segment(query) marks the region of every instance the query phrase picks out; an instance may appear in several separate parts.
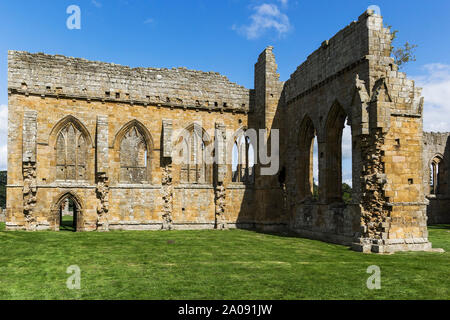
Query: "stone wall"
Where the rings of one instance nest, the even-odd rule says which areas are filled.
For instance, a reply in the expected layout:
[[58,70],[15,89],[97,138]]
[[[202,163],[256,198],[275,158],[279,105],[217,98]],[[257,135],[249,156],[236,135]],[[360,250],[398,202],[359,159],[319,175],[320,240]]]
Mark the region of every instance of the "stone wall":
[[158,104],[176,107],[183,107],[197,109],[218,109],[249,111],[249,90],[229,81],[226,77],[214,72],[206,72],[177,68],[170,69],[160,68],[132,68],[125,66],[57,55],[49,55],[41,53],[34,54],[18,51],[8,51],[8,86],[10,90],[23,93],[49,97],[89,99],[108,102],[134,104]]
[[[93,230],[107,222],[101,222],[103,215],[107,216],[109,227],[115,229],[160,229],[163,224],[162,216],[165,211],[166,161],[163,155],[162,134],[163,122],[171,118],[174,131],[183,129],[195,122],[201,123],[206,132],[214,132],[216,122],[222,122],[226,129],[234,132],[247,124],[247,117],[245,113],[170,108],[154,105],[147,106],[39,96],[11,93],[9,97],[9,135],[8,156],[9,166],[7,208],[10,213],[8,225],[10,229],[25,228],[24,206],[32,199],[31,207],[34,212],[39,212],[37,219],[38,228],[57,228],[51,208],[63,196],[68,192],[75,194],[81,199],[83,210],[84,230]],[[203,185],[187,185],[180,182],[180,166],[174,163],[170,165],[173,184],[173,209],[172,216],[174,228],[197,228],[197,225],[215,227],[215,209],[213,180]],[[88,167],[86,178],[79,181],[59,181],[56,172],[56,137],[59,129],[68,123],[75,123],[87,137],[88,145],[86,162]],[[123,129],[136,124],[147,130],[149,146],[148,159],[149,175],[147,181],[132,183],[121,181],[120,138]],[[22,168],[22,139],[23,135],[21,130],[13,130],[24,126],[23,122],[30,109],[37,115],[37,136],[35,144],[37,157],[37,169],[31,172],[27,161]],[[225,186],[231,183],[231,172],[227,171]],[[24,188],[37,191],[25,196]],[[233,220],[228,222],[233,225],[237,222]],[[229,215],[236,218],[237,214],[233,213]],[[26,169],[26,174],[21,172]]]
[[[289,135],[286,142],[287,183],[289,209],[291,216],[291,227],[299,234],[328,241],[353,244],[355,250],[378,252],[386,252],[402,250],[426,250],[432,246],[427,239],[425,203],[422,185],[422,128],[422,99],[418,88],[400,72],[390,56],[391,36],[389,29],[383,27],[382,18],[369,10],[329,40],[323,42],[321,47],[309,56],[307,60],[297,68],[285,85],[286,116]],[[342,199],[341,136],[345,121],[352,127],[352,159],[353,185],[352,204],[345,205]],[[310,191],[312,187],[312,162],[311,143],[313,136],[317,136],[319,160],[319,198],[314,200]]]
[[[78,231],[122,229],[132,230],[185,229],[242,227],[268,231],[291,230],[302,236],[350,245],[355,250],[380,253],[407,250],[427,250],[432,247],[428,240],[423,168],[422,100],[419,88],[399,70],[390,56],[391,35],[380,16],[368,10],[310,55],[285,82],[280,82],[273,47],[267,47],[259,56],[255,66],[255,89],[247,89],[231,82],[217,73],[178,69],[134,68],[59,56],[9,51],[8,91],[9,95],[7,229],[59,230],[59,209],[69,197],[74,203]],[[270,164],[263,164],[258,156],[254,169],[254,182],[233,182],[230,163],[223,162],[230,155],[234,138],[248,129],[262,130],[266,133],[254,141],[259,145],[275,146],[279,135],[279,164],[275,174],[265,174]],[[344,203],[342,196],[342,132],[345,122],[352,127],[352,203]],[[318,142],[319,164],[319,194],[317,200],[312,193],[312,140],[315,136]],[[201,158],[213,146],[215,163],[195,165],[174,161],[179,156]],[[183,130],[193,135],[185,152],[176,148],[183,141],[180,134]],[[226,131],[235,133],[231,138]]]
[[[450,176],[449,172],[450,152],[450,133],[424,132],[423,157],[423,169],[424,177],[423,181],[424,191],[429,203],[427,207],[428,223],[430,224],[445,223],[450,223]],[[437,160],[440,172],[436,172],[437,176],[435,177],[439,182],[439,186],[436,186],[436,190],[432,190],[431,183],[433,171],[433,160]]]

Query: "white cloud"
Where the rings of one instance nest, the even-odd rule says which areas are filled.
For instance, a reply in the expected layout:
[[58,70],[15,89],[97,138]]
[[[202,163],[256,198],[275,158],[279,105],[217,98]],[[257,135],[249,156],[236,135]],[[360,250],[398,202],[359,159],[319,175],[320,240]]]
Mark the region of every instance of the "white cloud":
[[153,18],[149,18],[145,20],[144,23],[145,24],[150,24],[154,22],[154,19]]
[[[232,29],[243,35],[249,39],[256,39],[262,36],[266,32],[271,29],[274,29],[277,33],[279,37],[283,36],[291,29],[291,25],[288,16],[280,11],[277,5],[264,3],[260,5],[253,8],[254,12],[250,17],[251,22],[250,25],[246,25],[240,26],[233,25]],[[285,0],[281,3],[287,3],[287,1]]]
[[422,94],[424,97],[424,108],[423,112],[424,124],[424,131],[437,131],[446,132],[450,131],[450,65],[435,63],[432,64],[428,64],[423,67],[425,74],[415,77],[416,85],[423,88]]
[[7,166],[7,133],[8,113],[8,109],[7,105],[0,105],[0,170],[5,170]]

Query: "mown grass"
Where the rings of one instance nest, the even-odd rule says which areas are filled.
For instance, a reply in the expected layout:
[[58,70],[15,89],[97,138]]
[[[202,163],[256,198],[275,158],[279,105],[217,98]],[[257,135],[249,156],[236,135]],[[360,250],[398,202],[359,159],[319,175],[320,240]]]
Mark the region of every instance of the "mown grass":
[[67,216],[62,216],[60,228],[60,231],[70,231],[75,232],[74,220],[73,216],[65,215]]
[[[5,232],[3,223],[0,227],[0,299],[450,299],[450,225],[430,226],[430,238],[434,247],[445,248],[445,253],[418,252],[398,253],[391,255],[364,254],[351,251],[348,247],[288,236],[279,236],[240,230],[217,231],[213,230],[185,231],[116,231],[107,233],[41,232]],[[370,290],[366,288],[367,268],[371,265],[378,265],[381,269],[381,290]],[[70,290],[66,288],[67,269],[72,264],[81,268],[81,290]]]

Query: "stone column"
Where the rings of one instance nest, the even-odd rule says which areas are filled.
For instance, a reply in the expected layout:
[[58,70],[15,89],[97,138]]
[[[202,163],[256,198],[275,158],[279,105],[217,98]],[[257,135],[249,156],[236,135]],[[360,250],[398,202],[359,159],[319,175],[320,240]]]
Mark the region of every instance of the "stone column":
[[215,168],[214,172],[215,176],[214,178],[215,196],[215,229],[227,229],[227,223],[225,215],[226,195],[226,189],[224,184],[226,177],[227,173],[226,154],[226,128],[224,124],[220,123],[215,123]]
[[25,216],[25,229],[31,231],[36,230],[37,226],[37,221],[34,215],[34,210],[37,200],[36,196],[37,192],[36,181],[36,148],[37,126],[37,111],[24,111],[23,122],[22,141],[23,155],[22,159],[23,177],[23,197],[24,203],[23,212]]
[[163,119],[162,124],[162,161],[161,166],[163,171],[162,178],[162,196],[164,204],[163,205],[162,220],[163,218],[162,230],[171,230],[172,228],[173,197],[172,172],[172,120]]
[[109,229],[108,215],[109,207],[109,180],[108,173],[109,165],[108,128],[108,117],[100,115],[97,118],[96,147],[96,185],[97,207],[97,231],[108,231]]

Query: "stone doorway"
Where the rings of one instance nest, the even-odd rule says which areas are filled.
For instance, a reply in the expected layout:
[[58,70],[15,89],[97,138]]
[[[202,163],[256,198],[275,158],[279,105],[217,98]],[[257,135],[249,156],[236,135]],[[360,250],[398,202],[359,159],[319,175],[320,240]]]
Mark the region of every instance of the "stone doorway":
[[52,210],[52,214],[54,218],[54,231],[64,231],[75,232],[82,231],[83,227],[83,210],[79,198],[75,195],[71,193],[66,193],[58,198],[59,200],[55,202],[55,204]]
[[59,226],[60,231],[70,231],[74,232],[77,231],[77,217],[78,215],[77,208],[74,201],[71,197],[67,197],[60,207],[59,212],[60,221]]

